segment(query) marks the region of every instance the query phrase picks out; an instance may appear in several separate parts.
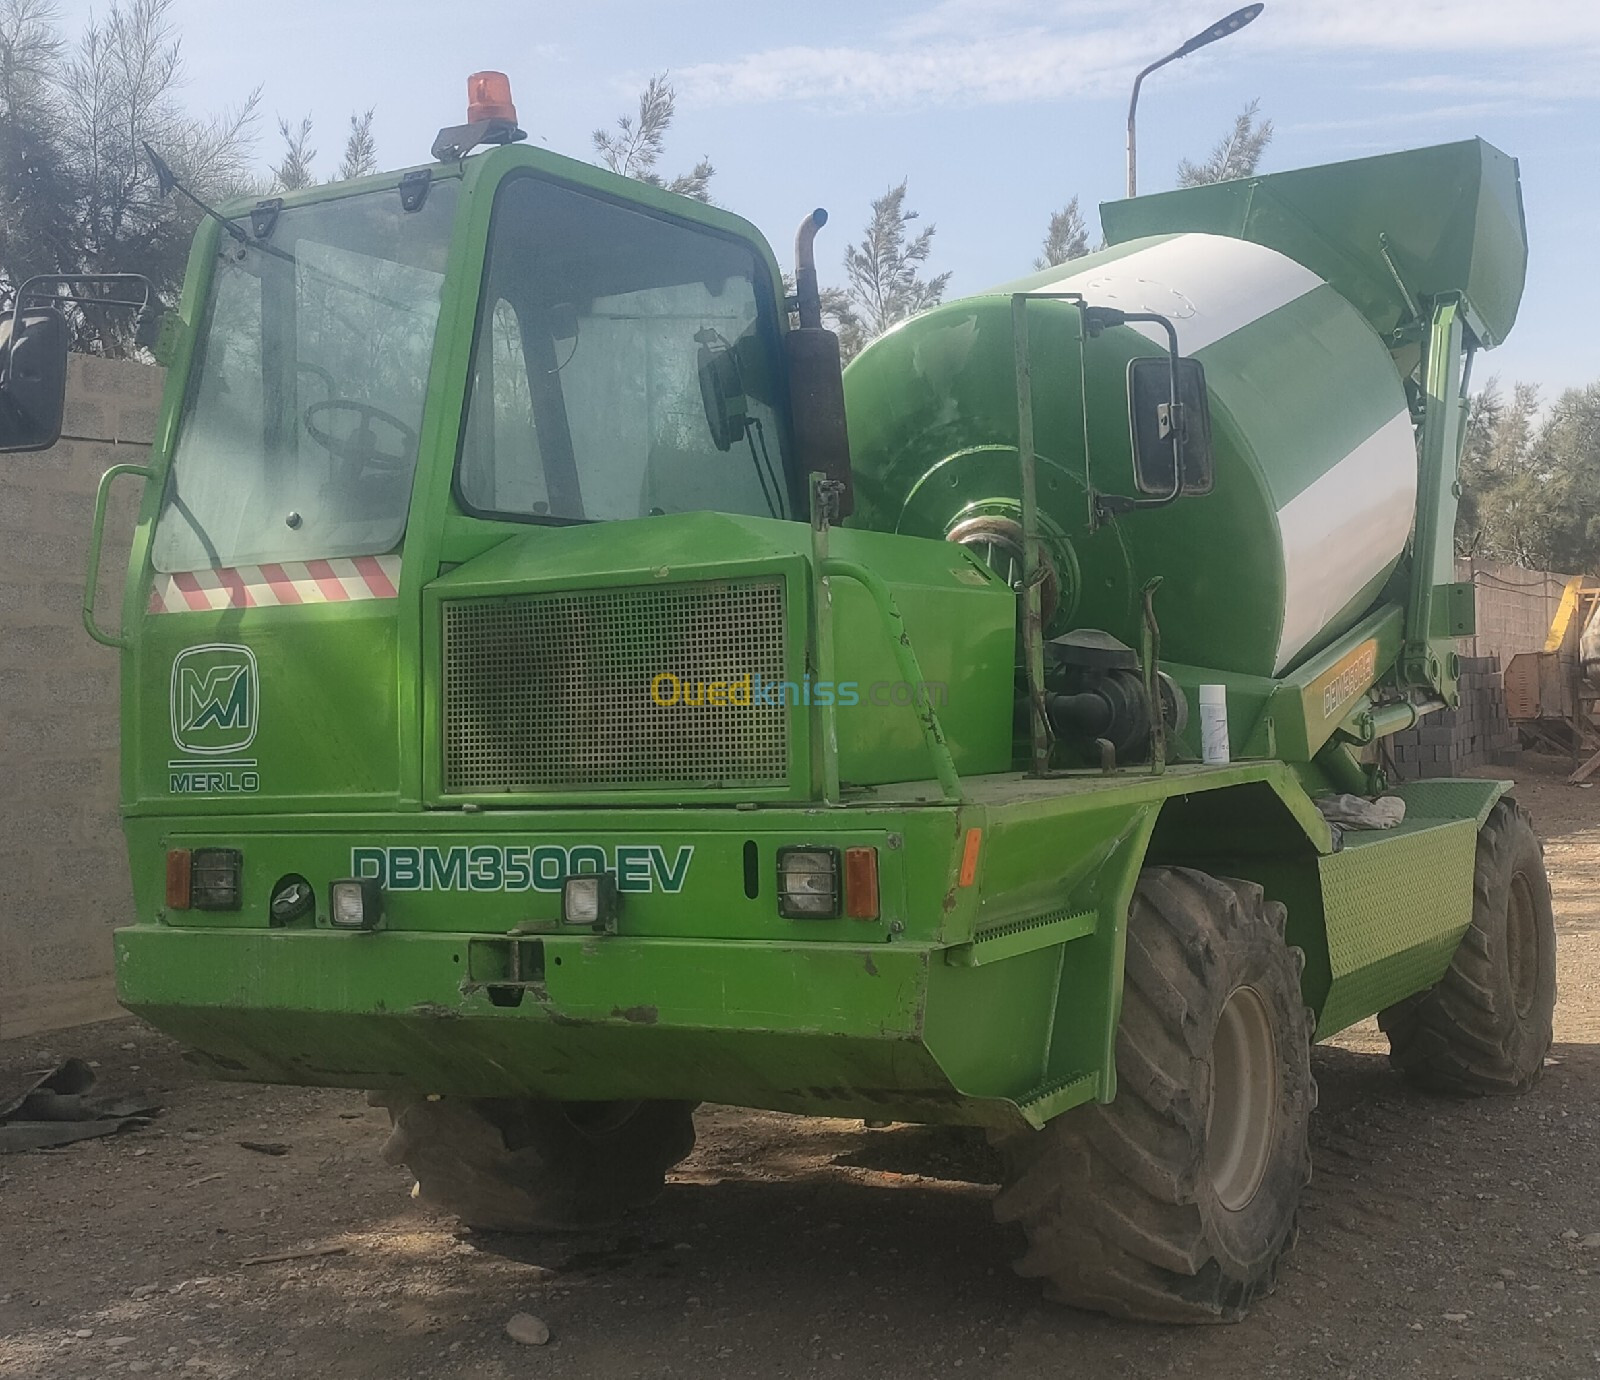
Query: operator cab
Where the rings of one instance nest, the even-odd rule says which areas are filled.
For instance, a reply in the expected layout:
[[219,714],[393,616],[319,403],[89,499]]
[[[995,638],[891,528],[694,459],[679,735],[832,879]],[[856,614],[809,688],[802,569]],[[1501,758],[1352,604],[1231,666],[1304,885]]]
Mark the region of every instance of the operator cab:
[[783,381],[773,287],[758,257],[742,243],[531,175],[510,175],[496,195],[455,493],[462,510],[483,518],[541,523],[627,519],[698,510],[792,517],[797,505],[781,451],[780,399]]
[[400,543],[406,525],[457,195],[455,182],[442,182],[416,211],[407,211],[391,187],[282,210],[269,232],[245,244],[225,238],[217,256],[206,321],[200,331],[185,413],[151,551],[156,571],[166,573],[386,554]]

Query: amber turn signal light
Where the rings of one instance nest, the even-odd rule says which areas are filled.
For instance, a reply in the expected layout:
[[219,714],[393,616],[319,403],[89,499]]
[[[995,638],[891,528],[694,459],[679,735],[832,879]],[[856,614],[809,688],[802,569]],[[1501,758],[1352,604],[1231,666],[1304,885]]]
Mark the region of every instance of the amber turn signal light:
[[845,913],[850,918],[866,920],[878,919],[880,912],[878,866],[877,849],[872,847],[852,847],[845,850]]
[[972,828],[967,831],[965,836],[958,879],[960,887],[971,887],[976,880],[982,837],[982,829]]
[[190,909],[192,861],[191,851],[187,849],[175,849],[166,854],[166,878],[165,897],[167,909],[186,910]]

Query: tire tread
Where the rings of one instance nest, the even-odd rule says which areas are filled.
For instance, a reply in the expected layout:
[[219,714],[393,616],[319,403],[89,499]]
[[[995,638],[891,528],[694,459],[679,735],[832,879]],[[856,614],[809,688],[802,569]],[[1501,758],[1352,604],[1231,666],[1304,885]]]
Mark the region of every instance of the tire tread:
[[[1379,1014],[1379,1025],[1389,1038],[1391,1064],[1413,1082],[1430,1090],[1463,1095],[1517,1095],[1536,1084],[1552,1041],[1550,1014],[1554,1005],[1554,933],[1548,881],[1542,863],[1542,851],[1528,813],[1509,796],[1496,803],[1479,832],[1474,861],[1472,918],[1442,979],[1432,988],[1396,1003]],[[1530,1024],[1520,1021],[1513,1006],[1505,957],[1505,920],[1499,894],[1510,882],[1518,858],[1537,857],[1537,877],[1530,877],[1541,935],[1540,975]]]
[[[1143,872],[1130,910],[1122,1017],[1116,1037],[1118,1092],[1112,1104],[1081,1107],[1053,1121],[1041,1132],[1025,1132],[1001,1142],[1009,1173],[994,1206],[998,1219],[1022,1223],[1030,1246],[1016,1267],[1021,1275],[1043,1278],[1047,1298],[1128,1319],[1177,1323],[1232,1321],[1242,1316],[1254,1298],[1274,1286],[1278,1259],[1294,1240],[1293,1208],[1263,1272],[1252,1281],[1228,1278],[1215,1260],[1200,1202],[1206,1135],[1204,1105],[1185,1078],[1212,1038],[1198,1015],[1207,1007],[1207,975],[1239,927],[1260,927],[1280,941],[1282,980],[1291,983],[1298,1004],[1298,962],[1281,942],[1286,913],[1253,883],[1221,879],[1190,869],[1160,866]],[[1302,1135],[1295,1191],[1310,1178],[1309,1144]],[[1310,1085],[1308,1038],[1300,1057]]]

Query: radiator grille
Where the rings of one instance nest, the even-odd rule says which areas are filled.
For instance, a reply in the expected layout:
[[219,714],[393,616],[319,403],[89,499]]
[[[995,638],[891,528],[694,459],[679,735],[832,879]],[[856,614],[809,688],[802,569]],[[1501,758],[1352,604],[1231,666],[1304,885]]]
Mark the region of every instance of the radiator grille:
[[444,605],[444,786],[447,793],[683,787],[720,788],[781,785],[787,778],[789,707],[749,696],[749,704],[659,706],[651,697],[652,677],[671,672],[695,699],[694,687],[751,677],[751,687],[785,682],[785,621],[784,583],[774,579],[532,594],[455,602]]

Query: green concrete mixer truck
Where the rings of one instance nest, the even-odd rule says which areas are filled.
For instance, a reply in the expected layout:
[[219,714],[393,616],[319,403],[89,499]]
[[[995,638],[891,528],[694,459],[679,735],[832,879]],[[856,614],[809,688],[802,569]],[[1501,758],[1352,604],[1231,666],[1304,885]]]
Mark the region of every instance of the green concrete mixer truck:
[[[392,1112],[389,1155],[412,1169],[422,1197],[485,1229],[591,1228],[646,1203],[692,1146],[697,1102],[988,1128],[1008,1166],[995,1209],[1030,1238],[1019,1267],[1058,1301],[1139,1319],[1231,1320],[1272,1286],[1309,1172],[1310,1044],[1376,1013],[1406,1076],[1457,1093],[1519,1093],[1538,1078],[1551,1036],[1555,941],[1539,842],[1502,781],[1385,782],[1378,744],[1456,697],[1456,639],[1472,631],[1472,589],[1453,583],[1451,539],[1469,360],[1512,327],[1527,255],[1516,164],[1477,141],[1139,198],[1105,207],[1103,251],[903,322],[842,370],[819,310],[811,215],[799,234],[794,298],[762,236],[733,215],[523,144],[501,78],[477,76],[468,125],[442,130],[429,165],[221,209],[200,224],[183,293],[157,339],[170,376],[148,465],[108,471],[95,517],[94,563],[109,486],[136,478],[144,490],[120,614],[86,608],[89,630],[122,658],[122,804],[138,914],[115,935],[120,999],[227,1078],[370,1089]],[[14,305],[2,422],[11,449],[48,441],[61,307],[42,292]]]

